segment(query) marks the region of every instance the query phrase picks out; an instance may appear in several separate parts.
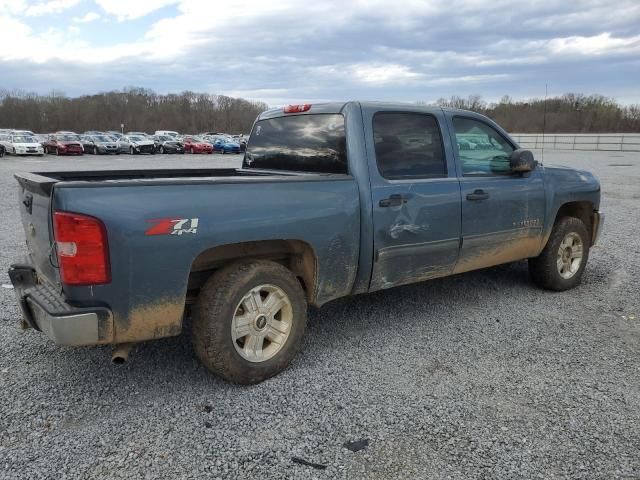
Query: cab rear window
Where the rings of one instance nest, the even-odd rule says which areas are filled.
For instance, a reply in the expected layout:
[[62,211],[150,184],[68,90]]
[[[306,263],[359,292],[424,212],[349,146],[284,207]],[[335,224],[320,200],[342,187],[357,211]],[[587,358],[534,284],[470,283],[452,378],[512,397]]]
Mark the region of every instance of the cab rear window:
[[243,165],[244,168],[252,168],[320,173],[344,174],[348,173],[344,117],[339,114],[314,114],[312,115],[293,115],[261,120],[256,123],[250,137]]

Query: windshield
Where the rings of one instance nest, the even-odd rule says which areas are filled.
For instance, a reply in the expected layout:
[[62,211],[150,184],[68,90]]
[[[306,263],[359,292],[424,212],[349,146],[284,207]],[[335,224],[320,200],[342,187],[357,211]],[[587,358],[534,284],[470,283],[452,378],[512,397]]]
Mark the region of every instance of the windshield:
[[255,168],[330,173],[347,173],[346,143],[344,117],[339,114],[317,114],[315,115],[301,115],[280,117],[258,121],[251,134],[243,166],[247,168]]
[[94,141],[99,142],[110,142],[112,141],[109,137],[105,136],[96,136],[92,137]]
[[159,136],[158,139],[160,141],[164,141],[162,142],[169,141],[172,139],[170,137],[166,136]]
[[142,137],[138,136],[130,136],[128,137],[130,141],[137,142],[145,141],[146,140]]
[[201,137],[197,137],[193,136],[195,137],[191,137],[191,141],[194,142],[198,142],[203,143],[206,141]]
[[12,141],[14,142],[12,143],[38,143],[35,137],[29,136],[14,136]]

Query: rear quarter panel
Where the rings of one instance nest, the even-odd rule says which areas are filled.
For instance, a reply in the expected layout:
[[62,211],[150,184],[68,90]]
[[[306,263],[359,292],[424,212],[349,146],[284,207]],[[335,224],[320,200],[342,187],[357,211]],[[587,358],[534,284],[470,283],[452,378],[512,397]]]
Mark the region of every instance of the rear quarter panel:
[[[54,192],[54,209],[88,214],[100,218],[107,227],[112,275],[111,284],[88,287],[65,287],[65,293],[70,302],[85,305],[106,305],[112,309],[114,316],[114,342],[136,341],[180,334],[190,271],[194,260],[203,251],[218,246],[243,242],[267,240],[300,240],[309,244],[316,254],[316,296],[318,304],[349,294],[356,274],[360,237],[360,214],[357,185],[351,177],[345,176],[338,179],[225,183],[164,184],[160,185],[134,184],[103,186],[59,183]],[[198,218],[197,232],[178,235],[144,235],[153,224],[149,220],[162,218]]]

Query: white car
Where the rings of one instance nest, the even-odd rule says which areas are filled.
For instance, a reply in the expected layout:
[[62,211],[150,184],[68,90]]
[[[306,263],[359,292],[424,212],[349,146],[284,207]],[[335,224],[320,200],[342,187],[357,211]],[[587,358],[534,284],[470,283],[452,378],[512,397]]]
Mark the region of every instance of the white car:
[[2,141],[7,153],[15,155],[35,155],[44,156],[44,151],[43,147],[39,142],[35,136],[27,135],[11,135],[8,141]]
[[165,136],[172,137],[173,140],[176,140],[180,135],[178,132],[174,131],[156,131],[154,135],[157,136]]
[[126,135],[121,138],[117,142],[119,150],[122,153],[138,154],[143,153],[155,154],[155,143],[153,139],[146,137],[135,135]]

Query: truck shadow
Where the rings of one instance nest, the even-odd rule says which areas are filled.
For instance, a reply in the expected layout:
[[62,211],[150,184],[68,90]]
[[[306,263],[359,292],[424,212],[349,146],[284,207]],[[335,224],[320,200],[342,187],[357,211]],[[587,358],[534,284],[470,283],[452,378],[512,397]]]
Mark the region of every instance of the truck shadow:
[[[341,355],[365,338],[371,339],[374,335],[398,336],[398,321],[405,330],[420,332],[427,330],[432,334],[445,335],[454,323],[459,328],[471,328],[473,323],[506,302],[528,305],[535,304],[536,297],[550,294],[537,288],[529,281],[526,262],[517,262],[482,270],[361,295],[336,300],[318,309],[310,308],[308,328],[302,353],[294,363],[293,369],[304,369],[337,355]],[[212,375],[199,363],[192,349],[190,319],[186,318],[182,334],[178,336],[140,344],[132,351],[129,362],[121,366],[106,365],[110,360],[111,347],[105,346],[88,349],[79,355],[90,357],[80,361],[77,354],[84,349],[62,349],[59,359],[61,363],[82,361],[96,366],[95,370],[88,365],[96,382],[103,381],[109,383],[116,381],[132,387],[146,381],[151,376],[161,384],[165,379],[173,382],[177,379],[192,388],[199,384],[209,386],[215,385],[227,388],[247,388],[230,385]]]

